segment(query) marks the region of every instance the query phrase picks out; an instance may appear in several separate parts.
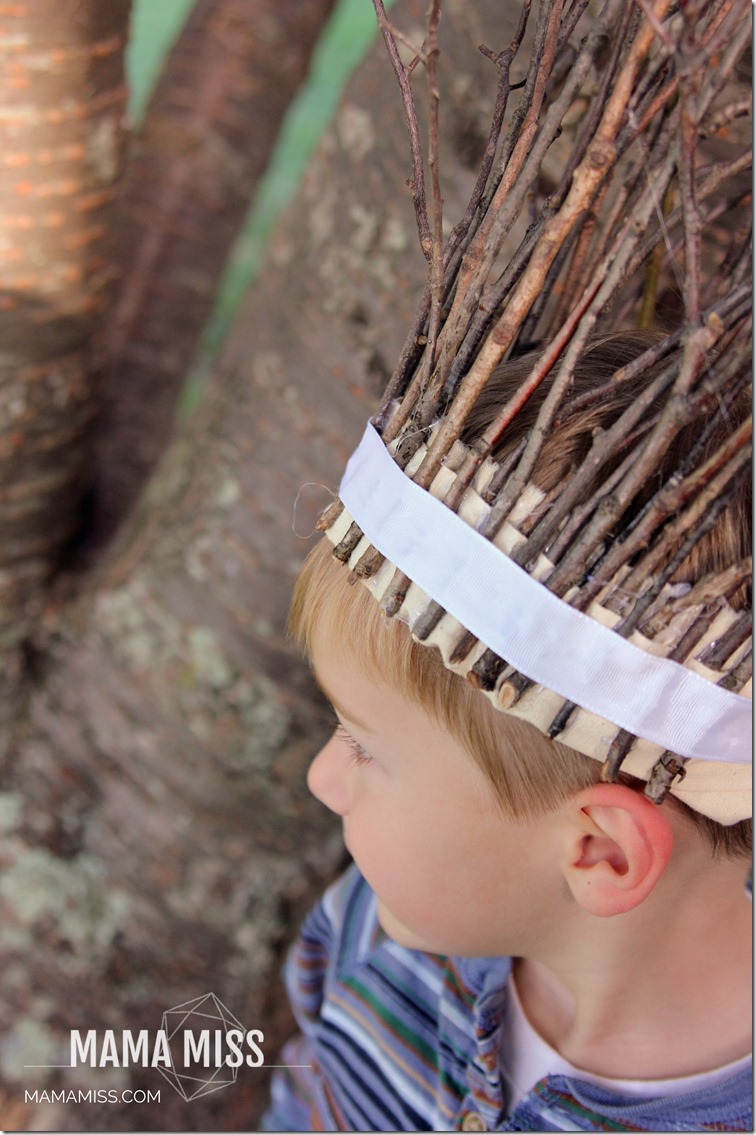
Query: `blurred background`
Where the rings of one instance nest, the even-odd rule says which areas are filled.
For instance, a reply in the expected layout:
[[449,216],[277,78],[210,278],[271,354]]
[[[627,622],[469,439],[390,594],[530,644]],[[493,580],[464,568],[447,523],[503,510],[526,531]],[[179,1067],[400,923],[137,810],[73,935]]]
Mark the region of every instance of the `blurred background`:
[[[378,32],[372,5],[362,0],[338,0],[317,41],[307,76],[288,109],[267,168],[254,193],[253,200],[230,253],[215,303],[202,335],[197,354],[187,377],[184,406],[192,406],[198,398],[197,388],[208,371],[246,289],[260,270],[265,246],[278,215],[292,198],[315,146],[335,113],[340,93],[349,75],[364,57]],[[140,123],[166,57],[181,31],[196,0],[134,0],[126,56],[126,68],[130,91],[128,109],[135,127]]]

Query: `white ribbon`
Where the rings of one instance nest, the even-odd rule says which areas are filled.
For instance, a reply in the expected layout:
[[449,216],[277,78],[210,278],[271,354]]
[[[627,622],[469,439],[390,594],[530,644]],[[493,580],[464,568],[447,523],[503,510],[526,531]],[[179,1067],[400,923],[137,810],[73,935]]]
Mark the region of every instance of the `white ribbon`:
[[359,446],[350,459],[338,493],[345,507],[374,546],[481,641],[527,677],[634,734],[686,757],[737,763],[751,762],[751,704],[749,699],[721,688],[681,664],[648,653],[558,598],[436,498],[412,482],[396,464],[373,427],[369,424]]

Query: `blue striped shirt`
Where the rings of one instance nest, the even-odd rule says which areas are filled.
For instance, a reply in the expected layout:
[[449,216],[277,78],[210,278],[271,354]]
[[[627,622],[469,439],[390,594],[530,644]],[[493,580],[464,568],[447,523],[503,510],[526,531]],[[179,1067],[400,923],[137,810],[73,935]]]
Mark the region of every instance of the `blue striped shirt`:
[[378,925],[375,896],[354,866],[326,894],[308,918],[286,967],[287,988],[302,1033],[286,1046],[281,1062],[290,1066],[274,1077],[272,1104],[263,1121],[263,1130],[334,1131],[508,1130],[515,1131],[651,1131],[752,1130],[750,1072],[742,1072],[712,1089],[666,1099],[625,1099],[589,1083],[552,1075],[538,1082],[510,1115],[499,1069],[509,958],[448,958],[401,948]]

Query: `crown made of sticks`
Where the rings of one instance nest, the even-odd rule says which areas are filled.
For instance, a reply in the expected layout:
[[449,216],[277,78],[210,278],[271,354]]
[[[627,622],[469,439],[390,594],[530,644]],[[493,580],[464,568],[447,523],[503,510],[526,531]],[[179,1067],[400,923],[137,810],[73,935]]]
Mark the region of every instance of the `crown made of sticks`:
[[[751,815],[750,744],[751,620],[741,601],[752,567],[746,554],[686,585],[684,569],[727,513],[736,518],[749,476],[751,424],[740,411],[751,376],[751,278],[746,227],[750,218],[749,146],[732,129],[744,112],[735,68],[749,36],[749,7],[737,0],[707,0],[678,7],[669,0],[610,0],[572,55],[567,75],[551,81],[588,5],[543,0],[519,107],[504,135],[512,63],[525,34],[530,5],[526,2],[513,43],[501,53],[483,49],[500,70],[496,108],[484,162],[465,216],[443,241],[438,176],[438,4],[430,4],[426,40],[414,63],[405,65],[380,0],[374,1],[413,129],[414,192],[421,242],[429,261],[429,285],[380,409],[350,462],[339,497],[319,521],[340,561],[375,594],[387,616],[406,620],[415,639],[439,649],[447,665],[485,692],[497,708],[518,715],[552,737],[603,763],[603,778],[613,781],[621,769],[646,780],[646,794],[660,802],[670,790],[696,810],[727,824]],[[659,308],[667,279],[683,295],[678,330],[652,339],[585,394],[575,395],[572,379],[595,334],[630,321],[649,326]],[[546,493],[538,486],[538,464],[547,438],[562,421],[623,388],[640,390],[591,443],[568,477]],[[471,438],[464,427],[495,369],[535,338],[549,344],[529,357],[524,376],[485,429]],[[428,72],[432,219],[428,217],[409,76],[419,58]],[[567,119],[575,138],[559,184],[540,202],[536,192],[542,164]],[[502,458],[491,455],[538,389],[540,406],[527,435]],[[502,258],[505,238],[528,201],[532,221],[518,247]],[[686,447],[663,475],[667,452],[683,437]],[[727,144],[706,149],[715,134]]]

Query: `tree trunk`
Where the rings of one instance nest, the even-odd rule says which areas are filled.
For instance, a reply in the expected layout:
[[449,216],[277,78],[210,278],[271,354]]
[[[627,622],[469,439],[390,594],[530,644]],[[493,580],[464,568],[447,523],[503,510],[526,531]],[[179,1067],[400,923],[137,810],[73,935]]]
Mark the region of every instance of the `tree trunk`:
[[23,0],[0,8],[0,339],[0,648],[23,638],[36,614],[41,590],[77,529],[88,438],[95,407],[93,335],[104,309],[111,262],[110,241],[116,180],[121,170],[126,92],[122,67],[130,0]]
[[90,540],[101,545],[132,506],[170,436],[181,386],[209,311],[229,249],[248,208],[251,191],[264,172],[285,113],[306,72],[313,46],[335,0],[198,0],[150,102],[143,130],[135,141],[121,198],[116,233],[120,280],[117,299],[108,325],[102,395],[104,407],[97,429]]
[[[285,640],[283,628],[289,593],[313,525],[395,362],[425,278],[406,178],[411,172],[402,111],[387,61],[379,47],[354,80],[294,202],[277,228],[263,277],[250,294],[202,405],[167,455],[140,510],[75,602],[49,604],[27,658],[0,794],[0,904],[2,1071],[13,1090],[73,1085],[106,1086],[108,1077],[163,1091],[161,1105],[62,1106],[29,1119],[71,1129],[249,1129],[264,1099],[263,1073],[243,1069],[235,1086],[187,1104],[153,1070],[24,1070],[23,1065],[68,1063],[68,1029],[158,1029],[163,1010],[213,991],[247,1028],[263,1028],[268,1064],[290,1023],[276,973],[303,909],[343,858],[337,828],[305,792],[304,770],[326,728],[311,680]],[[481,0],[472,17],[467,3],[450,3],[445,12],[442,62],[445,194],[451,219],[462,214],[483,147],[496,84],[496,69],[475,50],[481,39],[499,51],[511,41],[517,11],[503,14],[498,0]],[[391,11],[408,36],[417,40],[424,21],[423,0],[408,0]]]

